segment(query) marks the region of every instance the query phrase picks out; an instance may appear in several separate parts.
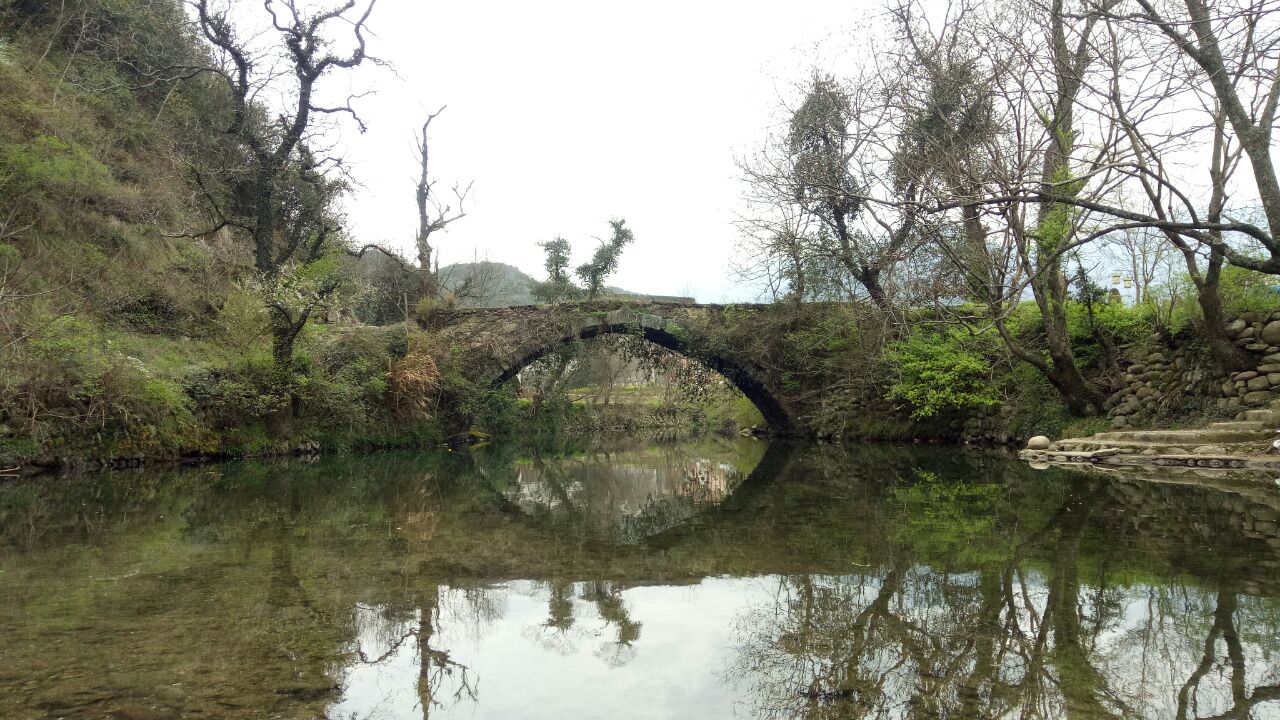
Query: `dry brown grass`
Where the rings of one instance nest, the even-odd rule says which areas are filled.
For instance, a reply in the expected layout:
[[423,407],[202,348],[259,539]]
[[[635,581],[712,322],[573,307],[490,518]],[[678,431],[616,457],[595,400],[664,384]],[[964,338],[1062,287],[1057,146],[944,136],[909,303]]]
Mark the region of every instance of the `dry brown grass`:
[[408,351],[405,357],[395,361],[390,368],[388,383],[392,404],[398,412],[414,417],[427,418],[435,406],[441,382],[441,374],[430,345],[425,337],[418,335],[410,338]]

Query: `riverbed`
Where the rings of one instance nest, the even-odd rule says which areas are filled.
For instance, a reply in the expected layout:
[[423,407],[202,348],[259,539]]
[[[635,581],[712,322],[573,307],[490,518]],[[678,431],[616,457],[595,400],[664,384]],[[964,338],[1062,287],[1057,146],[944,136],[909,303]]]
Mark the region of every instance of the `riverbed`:
[[502,442],[466,451],[356,455],[32,479],[0,484],[0,717],[7,718],[822,718],[1018,717],[1023,718],[1280,718],[1280,488],[1268,482],[1033,469],[1004,454],[917,447],[773,445],[754,439],[705,438],[687,442],[577,441],[544,447]]

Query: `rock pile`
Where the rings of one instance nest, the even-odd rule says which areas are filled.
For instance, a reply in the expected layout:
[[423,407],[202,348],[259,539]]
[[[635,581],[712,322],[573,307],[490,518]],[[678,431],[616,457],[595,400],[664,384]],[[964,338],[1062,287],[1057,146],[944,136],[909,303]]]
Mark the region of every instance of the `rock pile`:
[[1280,310],[1269,314],[1246,312],[1227,325],[1227,332],[1236,345],[1257,358],[1255,369],[1238,372],[1225,377],[1214,375],[1212,363],[1200,348],[1188,347],[1152,352],[1126,370],[1124,387],[1106,400],[1104,405],[1113,428],[1126,428],[1141,425],[1153,415],[1184,403],[1188,397],[1201,397],[1214,402],[1221,408],[1242,410],[1267,406],[1280,394]]

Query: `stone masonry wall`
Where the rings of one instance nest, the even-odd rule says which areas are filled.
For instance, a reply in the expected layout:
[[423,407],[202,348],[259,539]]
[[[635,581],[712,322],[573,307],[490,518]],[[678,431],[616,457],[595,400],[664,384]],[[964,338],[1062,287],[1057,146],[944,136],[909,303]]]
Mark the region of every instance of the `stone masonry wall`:
[[1123,388],[1107,399],[1104,406],[1114,428],[1125,428],[1144,425],[1157,415],[1184,408],[1189,400],[1197,399],[1206,404],[1212,403],[1225,413],[1267,406],[1280,395],[1280,310],[1270,313],[1245,312],[1228,324],[1227,331],[1235,344],[1257,359],[1253,369],[1224,375],[1216,372],[1212,360],[1203,348],[1191,345],[1152,352],[1134,360],[1125,373]]

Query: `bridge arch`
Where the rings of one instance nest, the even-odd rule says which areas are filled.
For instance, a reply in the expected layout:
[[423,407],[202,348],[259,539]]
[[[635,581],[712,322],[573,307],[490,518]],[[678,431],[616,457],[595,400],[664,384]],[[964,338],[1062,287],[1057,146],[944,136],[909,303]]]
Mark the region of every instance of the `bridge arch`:
[[749,399],[761,413],[772,432],[779,434],[792,434],[796,428],[793,414],[770,384],[766,373],[749,361],[733,356],[733,352],[710,349],[710,343],[703,342],[696,328],[687,327],[672,319],[656,314],[626,309],[603,313],[583,315],[551,329],[533,332],[508,353],[488,382],[494,389],[515,378],[519,372],[540,358],[569,343],[610,334],[626,334],[637,335],[666,349],[705,365],[723,376]]

